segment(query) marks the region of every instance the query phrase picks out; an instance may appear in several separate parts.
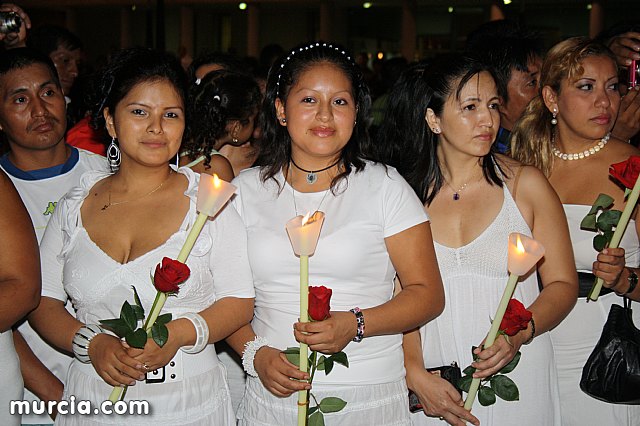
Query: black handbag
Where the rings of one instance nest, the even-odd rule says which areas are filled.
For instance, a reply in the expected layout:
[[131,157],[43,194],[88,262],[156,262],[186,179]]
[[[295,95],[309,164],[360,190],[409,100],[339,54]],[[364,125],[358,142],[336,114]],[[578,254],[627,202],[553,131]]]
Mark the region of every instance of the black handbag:
[[625,296],[624,301],[624,307],[616,304],[612,305],[601,336],[583,368],[580,387],[585,393],[599,400],[611,403],[640,405],[640,331],[633,325],[631,303]]

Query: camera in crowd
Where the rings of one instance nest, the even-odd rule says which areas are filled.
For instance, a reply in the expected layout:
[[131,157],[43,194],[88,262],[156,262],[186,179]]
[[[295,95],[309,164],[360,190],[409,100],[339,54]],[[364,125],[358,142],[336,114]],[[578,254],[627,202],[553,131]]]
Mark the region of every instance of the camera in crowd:
[[16,32],[18,32],[21,26],[22,21],[20,17],[17,13],[8,11],[10,12],[0,12],[0,33],[6,34]]

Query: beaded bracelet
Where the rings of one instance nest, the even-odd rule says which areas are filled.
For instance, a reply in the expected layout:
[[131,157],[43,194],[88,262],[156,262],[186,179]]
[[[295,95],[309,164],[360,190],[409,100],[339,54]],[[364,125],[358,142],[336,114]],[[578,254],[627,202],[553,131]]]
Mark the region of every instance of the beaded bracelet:
[[266,338],[257,335],[254,339],[245,343],[245,349],[242,356],[242,364],[245,371],[249,376],[254,377],[258,377],[257,371],[255,370],[254,363],[254,359],[256,354],[258,350],[264,346],[268,346],[268,342]]
[[354,313],[356,317],[357,325],[357,330],[356,335],[353,339],[353,341],[358,343],[362,341],[364,337],[365,323],[364,316],[359,306],[354,308],[349,311]]
[[535,322],[532,316],[530,320],[531,326],[531,334],[529,338],[524,343],[523,341],[523,345],[527,345],[531,343],[532,342],[534,338],[536,333]]
[[75,334],[72,341],[72,349],[75,357],[81,362],[86,364],[91,362],[88,352],[89,346],[94,337],[97,335],[106,332],[103,328],[97,324],[86,324],[79,328]]
[[208,344],[209,338],[209,328],[207,323],[201,315],[192,312],[188,312],[181,315],[180,318],[184,318],[189,320],[193,324],[196,331],[196,343],[192,346],[184,346],[180,348],[184,353],[195,354],[200,352],[205,349]]

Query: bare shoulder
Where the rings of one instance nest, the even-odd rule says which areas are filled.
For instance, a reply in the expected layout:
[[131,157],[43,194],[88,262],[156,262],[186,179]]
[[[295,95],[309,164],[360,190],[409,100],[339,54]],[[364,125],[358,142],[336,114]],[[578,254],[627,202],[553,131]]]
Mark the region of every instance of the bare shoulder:
[[533,201],[540,196],[552,196],[557,197],[546,176],[537,168],[533,166],[525,165],[514,159],[500,154],[496,159],[504,174],[504,180],[512,194],[516,191],[518,200],[529,200]]
[[215,173],[222,179],[226,181],[231,181],[235,176],[231,164],[227,158],[222,155],[213,155],[208,168],[203,167],[202,172],[213,175]]
[[616,161],[624,161],[630,156],[640,156],[640,149],[637,148],[629,143],[615,139],[611,138],[608,143],[611,148],[610,152],[611,152],[614,160],[617,159]]

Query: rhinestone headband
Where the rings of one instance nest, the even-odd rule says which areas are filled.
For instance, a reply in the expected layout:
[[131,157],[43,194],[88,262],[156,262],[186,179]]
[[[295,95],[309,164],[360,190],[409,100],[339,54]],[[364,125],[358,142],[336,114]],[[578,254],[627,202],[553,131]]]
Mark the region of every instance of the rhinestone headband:
[[347,60],[352,61],[352,58],[348,55],[346,51],[329,43],[314,42],[307,46],[301,47],[297,49],[292,50],[282,63],[277,77],[276,88],[276,96],[279,97],[280,81],[282,72],[286,64],[293,58],[296,53],[300,53],[318,47],[324,47],[335,50],[337,52],[341,53]]

